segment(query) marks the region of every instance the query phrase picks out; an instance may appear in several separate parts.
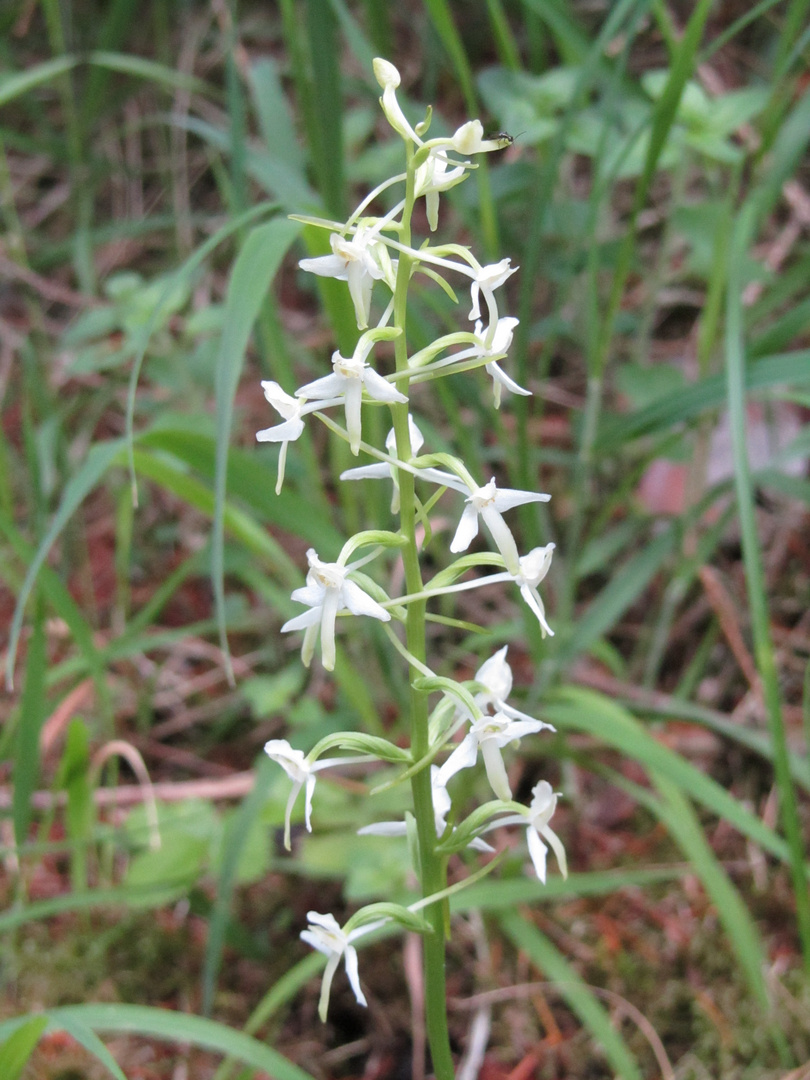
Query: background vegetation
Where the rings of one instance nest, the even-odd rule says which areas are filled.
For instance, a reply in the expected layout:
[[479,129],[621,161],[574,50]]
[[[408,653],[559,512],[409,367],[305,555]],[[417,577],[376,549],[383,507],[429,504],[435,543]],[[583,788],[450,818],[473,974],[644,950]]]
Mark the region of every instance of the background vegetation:
[[[414,119],[432,102],[439,132],[475,115],[516,141],[442,202],[442,233],[519,264],[505,309],[521,317],[509,372],[535,396],[506,401],[494,435],[484,380],[453,380],[428,438],[435,449],[452,437],[477,472],[554,495],[548,507],[523,517],[521,551],[552,538],[558,546],[545,594],[556,637],[543,641],[517,605],[474,594],[453,611],[485,633],[436,627],[452,673],[470,676],[490,648],[508,641],[524,709],[558,726],[538,759],[529,739],[513,780],[522,795],[542,776],[565,794],[556,818],[574,873],[543,886],[527,877],[518,850],[491,879],[460,895],[449,983],[459,1052],[475,1010],[493,1023],[481,1077],[807,1077],[810,1058],[810,908],[807,879],[810,706],[810,325],[808,0],[568,3],[563,0],[245,1],[13,0],[0,9],[0,397],[0,623],[11,691],[1,703],[0,1076],[33,1078],[382,1077],[420,1075],[422,1036],[410,1019],[419,984],[409,945],[384,941],[363,952],[367,1012],[337,979],[327,1026],[316,1020],[318,959],[297,940],[308,909],[406,893],[403,850],[354,836],[370,815],[361,783],[323,781],[313,835],[298,835],[291,859],[279,850],[287,781],[259,753],[266,738],[286,736],[305,749],[327,732],[357,723],[396,734],[404,677],[366,637],[344,635],[335,681],[316,668],[304,683],[294,642],[278,637],[310,543],[329,559],[360,520],[386,522],[388,494],[334,482],[345,461],[314,438],[291,451],[284,493],[273,495],[276,449],[254,445],[255,431],[272,423],[258,380],[273,377],[289,389],[321,373],[336,341],[345,354],[357,332],[337,282],[304,280],[295,263],[325,240],[286,221],[292,211],[343,218],[360,194],[396,168],[370,67],[374,54],[398,64]],[[415,348],[453,318],[450,302],[425,291],[410,325]]]

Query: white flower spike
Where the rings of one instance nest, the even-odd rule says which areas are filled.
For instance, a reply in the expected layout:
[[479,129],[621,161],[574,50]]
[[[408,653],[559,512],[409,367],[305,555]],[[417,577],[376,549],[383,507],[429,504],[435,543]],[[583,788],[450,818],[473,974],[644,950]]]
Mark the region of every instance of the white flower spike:
[[344,236],[336,232],[329,235],[333,254],[300,260],[298,265],[301,269],[318,275],[347,281],[354,306],[358,328],[362,330],[368,326],[372,291],[374,280],[391,279],[392,274],[388,252],[375,230],[359,225],[353,236]]
[[348,978],[356,999],[361,1006],[368,1006],[359,981],[358,956],[352,942],[372,929],[372,925],[365,925],[347,933],[340,927],[333,915],[311,911],[307,913],[308,928],[300,933],[301,939],[328,958],[322,981],[321,993],[319,1003],[319,1015],[322,1022],[326,1020],[332,981],[340,961],[343,957]]
[[266,400],[277,410],[284,419],[283,423],[257,432],[256,439],[260,442],[281,442],[281,448],[279,456],[275,492],[279,495],[283,483],[288,445],[299,438],[304,429],[303,416],[310,412],[341,403],[339,397],[332,400],[320,400],[308,404],[306,397],[300,396],[294,397],[288,394],[274,381],[262,381],[262,386]]
[[363,390],[375,400],[387,403],[406,403],[408,398],[367,364],[367,359],[375,342],[379,340],[390,340],[394,335],[392,328],[381,328],[368,331],[361,336],[351,358],[343,357],[338,350],[332,354],[333,373],[307,384],[297,392],[300,396],[323,403],[334,404],[342,400],[345,406],[346,425],[353,454],[358,455],[361,438],[361,410]]
[[267,742],[264,747],[265,754],[282,767],[293,783],[292,789],[286,806],[285,817],[284,844],[287,851],[291,849],[290,831],[292,811],[299,792],[305,786],[305,822],[307,831],[312,832],[311,821],[312,803],[316,780],[316,773],[326,768],[348,764],[355,764],[365,758],[333,758],[310,762],[301,750],[293,748],[287,740],[275,739]]
[[282,633],[303,629],[302,662],[309,668],[319,633],[321,638],[322,661],[326,671],[334,670],[336,653],[335,638],[335,624],[337,613],[347,608],[352,614],[370,616],[386,623],[391,617],[387,611],[348,577],[357,564],[344,565],[322,562],[313,548],[306,553],[310,567],[305,586],[292,592],[292,599],[307,605],[309,610],[287,621],[281,628]]
[[547,841],[554,851],[562,876],[567,878],[567,863],[566,854],[561,841],[548,824],[556,809],[558,795],[546,780],[537,783],[533,789],[533,797],[530,807],[522,808],[521,812],[501,819],[493,824],[492,828],[508,825],[518,824],[527,826],[527,843],[534,868],[540,881],[545,884],[546,879],[547,847],[543,840]]
[[542,722],[529,718],[522,720],[512,720],[502,711],[490,716],[483,716],[472,724],[468,733],[439,770],[438,782],[445,786],[451,777],[463,769],[471,767],[476,763],[479,747],[482,754],[488,778],[496,797],[504,801],[510,801],[512,797],[504,764],[500,751],[509,744],[518,740],[526,735],[535,733],[548,726]]
[[546,502],[551,498],[548,494],[527,492],[514,489],[498,489],[493,477],[486,485],[471,490],[464,510],[450,548],[453,553],[466,551],[478,532],[478,520],[480,516],[489,530],[510,574],[516,578],[520,571],[520,561],[514,537],[502,517],[502,512],[518,506],[534,502]]

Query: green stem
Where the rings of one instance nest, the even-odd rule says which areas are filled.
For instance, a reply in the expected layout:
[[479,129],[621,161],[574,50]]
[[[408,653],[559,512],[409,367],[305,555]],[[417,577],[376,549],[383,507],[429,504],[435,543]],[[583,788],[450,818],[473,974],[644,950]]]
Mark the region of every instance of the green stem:
[[[425,997],[426,1025],[436,1080],[453,1080],[454,1070],[447,1027],[444,914],[443,905],[434,903],[425,912],[433,931],[424,937]],[[430,771],[423,768],[411,780],[420,856],[421,893],[423,897],[439,892],[446,887],[446,862],[435,852],[436,838]],[[406,470],[399,470],[400,502],[400,530],[406,541],[402,554],[407,593],[416,595],[424,591],[416,533],[417,520],[414,476]],[[407,294],[414,259],[403,251],[399,260],[394,300],[394,325],[403,331],[395,342],[396,371],[404,376],[409,372],[406,332]],[[423,758],[429,751],[428,694],[415,688],[414,683],[422,674],[418,666],[410,664],[411,751],[415,761]],[[426,600],[418,600],[408,606],[406,624],[406,646],[420,666],[426,662]],[[392,405],[398,458],[408,462],[412,456],[408,423],[408,403]],[[406,186],[406,201],[402,216],[401,243],[410,248],[410,223],[415,198],[413,165],[409,159]],[[404,378],[396,384],[402,392],[407,392],[408,379]]]

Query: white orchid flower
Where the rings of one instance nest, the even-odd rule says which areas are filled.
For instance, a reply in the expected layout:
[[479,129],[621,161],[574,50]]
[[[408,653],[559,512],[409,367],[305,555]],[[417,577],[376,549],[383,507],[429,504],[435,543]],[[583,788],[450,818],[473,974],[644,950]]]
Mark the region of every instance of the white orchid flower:
[[368,326],[372,290],[374,281],[384,279],[391,281],[393,276],[387,249],[380,239],[377,230],[359,224],[353,236],[344,236],[336,231],[329,236],[333,254],[300,260],[298,265],[301,269],[318,275],[347,281],[354,306],[358,328],[362,330]]
[[290,831],[291,827],[291,814],[299,792],[305,787],[305,822],[307,831],[312,832],[311,822],[312,804],[317,772],[330,767],[348,764],[355,764],[366,759],[361,757],[349,757],[325,759],[313,762],[309,761],[301,750],[293,748],[287,740],[275,739],[267,742],[264,747],[265,754],[282,767],[293,783],[285,811],[284,846],[289,851],[291,847]]
[[538,591],[538,586],[548,573],[551,564],[555,543],[550,543],[544,546],[538,547],[519,559],[518,573],[512,575],[515,582],[519,587],[522,596],[539,621],[543,636],[554,636],[553,632],[547,622],[543,602]]
[[522,720],[513,720],[500,710],[493,715],[483,716],[474,722],[466,736],[440,768],[437,782],[445,786],[450,778],[457,772],[475,765],[480,747],[490,785],[496,796],[503,801],[511,801],[512,795],[500,750],[526,735],[535,733],[548,726],[542,722],[529,718]]
[[[446,830],[446,817],[451,808],[451,800],[445,785],[440,781],[440,771],[438,766],[431,764],[431,785],[435,824],[437,838],[441,838]],[[384,821],[365,826],[358,830],[358,835],[399,836],[407,836],[407,825],[405,821]],[[480,838],[475,838],[468,846],[480,851],[493,852],[493,848]]]
[[283,423],[257,432],[256,439],[260,442],[281,442],[277,471],[276,494],[280,493],[283,483],[288,445],[299,438],[304,429],[303,416],[313,411],[341,403],[341,399],[321,400],[309,404],[305,396],[289,396],[276,381],[262,381],[262,386],[266,400],[277,410],[284,419]]
[[519,323],[519,319],[512,317],[500,317],[494,328],[484,328],[481,320],[476,321],[474,332],[475,343],[469,347],[451,354],[443,359],[431,365],[433,369],[453,366],[468,360],[492,358],[486,365],[487,372],[493,380],[494,407],[499,408],[503,389],[522,396],[531,396],[531,391],[522,388],[501,369],[497,361],[507,354],[511,344],[515,328]]
[[468,317],[471,321],[481,319],[479,300],[482,294],[489,312],[489,325],[494,326],[499,322],[498,310],[494,295],[494,291],[503,284],[519,267],[511,267],[511,260],[507,257],[498,263],[481,267],[472,273],[471,295],[472,307]]
[[527,843],[534,868],[540,881],[545,884],[548,846],[543,842],[544,838],[553,849],[563,878],[567,877],[567,863],[566,854],[561,841],[548,824],[556,809],[558,795],[546,780],[537,783],[533,789],[533,798],[529,808],[522,808],[521,812],[498,820],[490,828],[516,824],[527,826]]
[[465,507],[450,548],[453,553],[466,551],[478,532],[478,520],[480,516],[489,530],[496,545],[503,558],[508,572],[515,578],[521,573],[517,547],[513,536],[502,516],[503,512],[517,506],[535,502],[547,502],[550,498],[549,494],[528,492],[514,489],[498,489],[493,477],[485,486],[471,489]]
[[[508,351],[512,341],[514,329],[520,321],[513,317],[500,317],[491,335],[489,329],[484,335],[481,320],[476,322],[474,334],[482,340],[483,351],[478,355],[505,356]],[[486,370],[493,380],[494,405],[496,409],[500,407],[502,389],[521,396],[531,396],[531,391],[521,387],[500,368],[498,362],[494,360],[486,364]]]
[[447,158],[446,147],[433,147],[424,163],[417,168],[415,176],[415,197],[425,196],[426,204],[426,214],[431,231],[436,231],[438,224],[439,194],[459,184],[466,176],[469,162],[453,163]]
[[[340,480],[380,479],[392,478],[393,483],[393,490],[391,508],[392,515],[399,512],[400,502],[398,472],[394,465],[386,462],[381,462],[370,465],[357,467],[347,470],[340,474]],[[417,455],[424,443],[424,438],[409,412],[408,421],[412,454]],[[385,445],[389,455],[396,456],[396,434],[393,428],[387,434]]]
[[486,712],[490,707],[514,720],[521,719],[536,723],[542,723],[542,727],[554,731],[553,725],[538,721],[524,713],[507,704],[506,700],[511,692],[513,681],[511,668],[506,659],[508,646],[503,646],[500,650],[482,664],[475,675],[475,681],[485,688],[474,695],[474,700],[482,712]]
[[346,424],[352,452],[357,456],[361,439],[361,410],[363,390],[374,400],[389,403],[405,403],[409,399],[367,364],[367,358],[377,340],[390,340],[394,335],[392,328],[380,328],[368,331],[361,336],[351,357],[345,358],[337,350],[332,355],[333,373],[307,384],[299,389],[298,395],[321,403],[343,401],[345,406]]
[[303,588],[295,589],[291,599],[307,605],[308,610],[286,622],[281,628],[282,633],[304,629],[301,660],[308,668],[313,657],[317,638],[320,633],[323,666],[329,671],[334,670],[336,653],[335,638],[335,624],[337,613],[347,608],[354,615],[367,615],[387,623],[391,617],[387,611],[347,576],[359,563],[345,565],[321,562],[314,549],[309,549],[307,556],[310,568]]
[[489,139],[484,137],[483,127],[480,120],[476,119],[467,122],[458,128],[450,140],[450,145],[453,150],[465,156],[478,153],[495,151],[503,149],[506,141],[502,139]]
[[401,77],[397,68],[390,62],[381,58],[374,58],[373,63],[373,69],[375,77],[383,92],[380,102],[383,111],[390,125],[404,138],[409,139],[421,147],[422,142],[406,118],[397,100],[396,91],[401,82]]
[[319,1003],[319,1015],[322,1022],[326,1020],[332,981],[340,961],[343,957],[348,978],[356,999],[360,1005],[368,1006],[359,981],[358,956],[352,942],[358,938],[368,933],[381,923],[361,926],[347,933],[339,925],[333,915],[310,911],[307,915],[309,926],[299,934],[301,939],[328,958],[322,981],[321,992]]

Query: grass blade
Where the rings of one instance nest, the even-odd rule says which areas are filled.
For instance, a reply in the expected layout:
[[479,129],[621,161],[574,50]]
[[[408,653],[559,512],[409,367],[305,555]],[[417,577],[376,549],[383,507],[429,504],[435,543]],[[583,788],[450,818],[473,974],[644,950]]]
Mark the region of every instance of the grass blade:
[[252,790],[242,803],[223,860],[216,888],[216,893],[209,923],[209,930],[204,959],[202,984],[203,990],[202,1012],[209,1016],[212,1007],[217,975],[221,961],[234,886],[239,862],[245,842],[256,818],[263,808],[272,777],[269,759],[262,753],[255,769],[255,783]]
[[13,100],[17,97],[66,73],[76,66],[78,60],[74,57],[63,55],[34,66],[22,72],[7,74],[0,81],[0,107]]
[[26,660],[26,673],[19,713],[14,761],[13,817],[15,838],[18,844],[22,844],[26,839],[32,816],[31,795],[36,788],[39,775],[39,738],[46,711],[45,676],[47,665],[44,610],[41,600],[37,598],[33,629]]
[[[125,1032],[169,1042],[187,1043],[227,1055],[266,1072],[276,1080],[312,1080],[311,1076],[276,1051],[251,1037],[208,1019],[163,1009],[145,1006],[112,1004],[82,1004],[48,1010],[45,1014],[53,1028],[59,1030],[71,1030],[68,1025],[81,1024],[95,1032]],[[0,1039],[6,1038],[26,1022],[24,1018],[7,1021],[0,1025]]]
[[498,916],[501,927],[517,948],[526,953],[532,962],[556,987],[604,1051],[612,1067],[623,1080],[642,1080],[642,1075],[636,1061],[619,1033],[614,1029],[609,1016],[590,989],[563,955],[539,929],[515,911]]
[[9,640],[6,674],[8,688],[13,688],[14,666],[23,622],[25,607],[30,596],[40,568],[66,523],[87,495],[98,483],[116,459],[124,445],[124,440],[112,440],[107,442],[97,443],[92,446],[84,462],[67,483],[59,507],[45,536],[40,543],[30,565],[17,599]]
[[745,370],[745,350],[743,338],[741,265],[753,233],[754,221],[753,208],[750,204],[737,223],[729,254],[726,344],[726,368],[730,425],[745,577],[756,663],[761,679],[773,750],[775,778],[779,794],[780,815],[790,854],[789,859],[793,881],[798,929],[801,940],[805,970],[810,972],[810,900],[805,873],[804,844],[796,794],[791,774],[776,661],[770,627],[766,586],[755,513],[754,493],[748,456],[746,425]]
[[29,1020],[16,1029],[0,1047],[0,1075],[5,1080],[19,1080],[27,1064],[48,1024],[48,1019],[44,1016],[38,1016]]
[[217,446],[214,491],[215,504],[212,543],[212,575],[216,609],[222,647],[230,669],[225,617],[224,574],[224,522],[227,463],[234,399],[251,333],[267,291],[288,249],[300,230],[297,224],[282,218],[276,218],[251,231],[234,265],[226,297],[226,310],[216,375],[217,427]]
[[626,710],[599,694],[571,686],[565,686],[553,694],[543,710],[543,716],[563,730],[583,731],[614,747],[630,758],[639,762],[648,770],[664,775],[692,798],[717,814],[745,836],[786,863],[789,857],[787,845],[781,838],[716,782],[657,740]]

